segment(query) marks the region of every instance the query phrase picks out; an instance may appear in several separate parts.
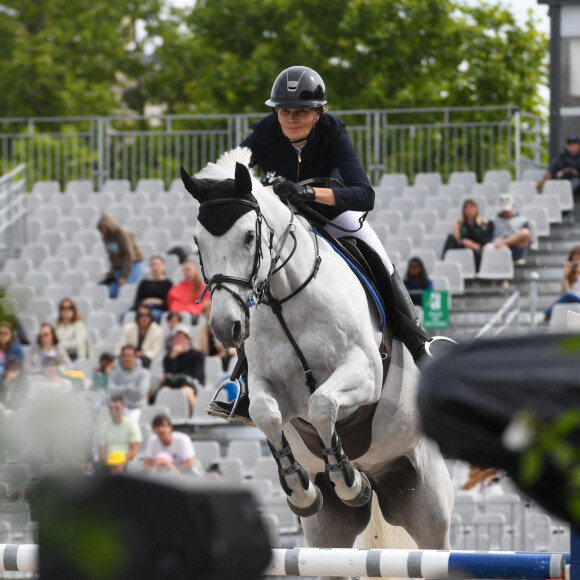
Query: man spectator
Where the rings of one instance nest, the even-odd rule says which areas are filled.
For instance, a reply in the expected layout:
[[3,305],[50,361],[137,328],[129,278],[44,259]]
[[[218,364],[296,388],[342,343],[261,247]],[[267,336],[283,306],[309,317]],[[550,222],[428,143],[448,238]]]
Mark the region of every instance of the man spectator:
[[145,454],[145,468],[151,472],[161,470],[165,470],[169,467],[173,466],[181,473],[186,474],[190,474],[194,471],[195,453],[191,439],[185,433],[174,432],[170,419],[166,415],[160,414],[153,419],[152,425],[154,433],[149,439]]
[[511,249],[513,260],[516,262],[525,259],[530,243],[530,231],[527,219],[515,212],[515,203],[512,195],[508,193],[504,193],[499,196],[499,204],[500,212],[494,219],[490,220],[488,227],[490,229],[489,236],[492,241],[483,248],[488,249],[492,247],[497,249],[506,248]]
[[121,350],[119,358],[119,364],[115,366],[108,379],[108,388],[111,397],[121,396],[123,400],[126,408],[126,414],[138,422],[142,408],[147,404],[147,396],[150,386],[150,374],[149,370],[143,368],[141,361],[138,359],[135,347],[126,344]]
[[566,148],[557,156],[552,165],[551,174],[552,179],[566,179],[570,180],[575,197],[580,195],[580,137],[572,134],[567,140]]
[[110,419],[102,423],[98,434],[99,458],[102,462],[106,462],[108,457],[114,452],[122,452],[127,460],[131,460],[136,457],[142,438],[140,427],[133,419],[124,415],[125,407],[122,396],[115,396],[110,398],[108,405]]

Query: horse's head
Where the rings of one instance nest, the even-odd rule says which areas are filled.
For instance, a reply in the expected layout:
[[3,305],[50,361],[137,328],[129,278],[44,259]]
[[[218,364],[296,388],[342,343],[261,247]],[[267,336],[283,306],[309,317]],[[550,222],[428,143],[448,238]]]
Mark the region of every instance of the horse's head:
[[192,177],[181,167],[181,176],[185,187],[200,204],[198,219],[194,234],[206,283],[212,294],[212,307],[209,325],[225,347],[239,347],[249,334],[249,306],[255,298],[258,285],[267,274],[270,264],[269,235],[262,236],[263,223],[259,205],[252,192],[253,180],[247,167],[237,161],[234,179],[199,179]]

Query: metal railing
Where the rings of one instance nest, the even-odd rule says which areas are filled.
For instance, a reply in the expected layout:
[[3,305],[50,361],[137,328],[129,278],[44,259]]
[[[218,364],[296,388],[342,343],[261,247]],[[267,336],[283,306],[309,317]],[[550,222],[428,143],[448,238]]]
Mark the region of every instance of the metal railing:
[[[0,119],[0,175],[23,163],[28,165],[28,185],[40,180],[58,180],[63,186],[72,179],[90,179],[99,190],[106,179],[129,179],[134,185],[142,178],[162,178],[168,187],[182,164],[194,173],[225,151],[236,146],[251,132],[253,123],[263,117],[264,113],[235,115],[184,115],[141,117],[97,117]],[[541,120],[510,105],[501,107],[443,108],[335,111],[345,122],[358,154],[373,183],[377,183],[383,173],[405,172],[411,181],[417,172],[440,172],[445,181],[452,171],[475,171],[480,179],[488,169],[509,169],[516,179],[527,166],[538,166],[547,164],[546,141]]]
[[496,336],[513,326],[519,333],[520,325],[520,293],[516,289],[510,296],[501,307],[487,323],[480,330],[476,335],[475,340],[486,336]]
[[26,192],[26,165],[22,164],[0,178],[0,255],[4,256],[4,260],[16,256],[17,251],[26,240],[26,232],[27,196],[21,194]]

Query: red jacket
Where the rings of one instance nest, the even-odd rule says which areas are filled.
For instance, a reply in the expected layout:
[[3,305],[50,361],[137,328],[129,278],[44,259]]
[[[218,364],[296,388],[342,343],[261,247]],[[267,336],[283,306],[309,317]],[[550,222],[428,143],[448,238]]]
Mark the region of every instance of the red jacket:
[[207,292],[202,302],[196,305],[196,300],[200,298],[205,288],[203,285],[198,292],[194,294],[194,282],[183,281],[172,286],[167,295],[168,310],[174,312],[187,312],[198,316],[202,313],[203,305],[205,302],[210,300],[210,293]]

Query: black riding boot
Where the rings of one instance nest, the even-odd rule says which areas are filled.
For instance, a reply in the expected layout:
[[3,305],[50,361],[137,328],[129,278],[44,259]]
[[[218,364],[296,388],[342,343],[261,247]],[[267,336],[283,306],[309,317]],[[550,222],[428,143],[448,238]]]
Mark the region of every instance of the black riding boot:
[[[426,358],[433,356],[431,349],[432,344],[436,341],[439,345],[439,339],[448,344],[455,342],[440,336],[435,340],[422,328],[420,320],[407,289],[399,276],[396,269],[391,276],[394,302],[394,312],[392,324],[393,328],[393,333],[400,338],[413,357],[415,364],[419,367],[424,363]],[[430,346],[426,349],[427,342]]]

